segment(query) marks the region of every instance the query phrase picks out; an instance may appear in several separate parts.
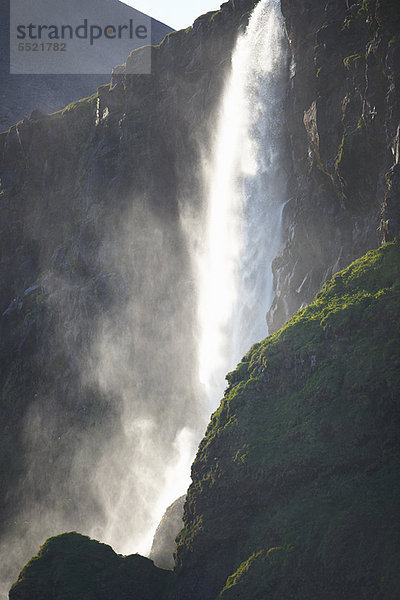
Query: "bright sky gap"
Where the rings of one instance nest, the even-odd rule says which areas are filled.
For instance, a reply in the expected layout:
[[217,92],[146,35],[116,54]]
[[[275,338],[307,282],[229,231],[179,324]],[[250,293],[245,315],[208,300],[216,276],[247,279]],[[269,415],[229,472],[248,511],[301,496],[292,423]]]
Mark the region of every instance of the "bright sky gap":
[[164,0],[123,0],[123,2],[144,13],[166,24],[175,29],[182,29],[190,26],[197,17],[207,12],[215,10],[219,10],[222,0],[196,0],[196,2],[188,2],[188,0],[171,0],[169,3]]

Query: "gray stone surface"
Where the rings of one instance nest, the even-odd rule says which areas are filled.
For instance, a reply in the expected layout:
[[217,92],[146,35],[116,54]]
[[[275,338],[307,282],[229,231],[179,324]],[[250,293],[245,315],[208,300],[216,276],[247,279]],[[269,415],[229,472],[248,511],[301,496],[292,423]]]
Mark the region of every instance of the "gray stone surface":
[[176,546],[175,540],[178,534],[183,527],[183,513],[185,500],[186,496],[182,496],[171,505],[167,509],[156,531],[149,558],[153,560],[156,566],[166,569],[172,569],[174,566],[174,553]]

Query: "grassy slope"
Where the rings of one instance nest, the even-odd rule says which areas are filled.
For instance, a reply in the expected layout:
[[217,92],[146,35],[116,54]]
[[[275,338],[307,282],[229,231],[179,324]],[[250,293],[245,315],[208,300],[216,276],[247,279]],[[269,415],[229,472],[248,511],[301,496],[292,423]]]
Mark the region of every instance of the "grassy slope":
[[[221,406],[213,416],[193,467],[194,482],[190,489],[185,528],[179,538],[178,557],[183,578],[186,560],[197,553],[203,560],[218,547],[220,568],[226,574],[233,573],[217,598],[256,600],[280,598],[369,599],[399,597],[399,444],[400,336],[400,246],[395,242],[366,255],[327,283],[312,305],[299,312],[278,332],[252,348],[235,370],[227,376],[229,386]],[[217,588],[210,587],[210,599],[215,597]],[[206,570],[201,573],[202,580],[211,576]],[[192,571],[201,570],[199,563]]]

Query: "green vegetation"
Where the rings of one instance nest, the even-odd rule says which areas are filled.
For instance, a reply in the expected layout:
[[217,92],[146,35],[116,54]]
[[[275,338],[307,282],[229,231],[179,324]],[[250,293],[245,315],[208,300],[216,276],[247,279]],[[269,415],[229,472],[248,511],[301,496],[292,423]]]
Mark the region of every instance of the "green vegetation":
[[[387,384],[391,379],[391,392],[400,389],[400,373],[396,371],[400,363],[400,344],[397,336],[400,323],[400,255],[398,241],[380,250],[371,252],[332,279],[317,296],[313,304],[296,314],[280,331],[253,347],[235,371],[227,376],[228,383],[235,385],[228,393],[210,425],[205,443],[210,444],[213,434],[221,433],[219,428],[229,406],[238,401],[238,396],[251,394],[252,404],[239,400],[245,411],[255,411],[255,392],[259,386],[259,411],[265,407],[263,390],[275,391],[273,386],[284,385],[286,392],[296,394],[287,400],[299,402],[299,382],[305,385],[301,391],[301,400],[305,402],[310,394],[329,398],[337,404],[328,418],[340,421],[342,416],[337,411],[341,402],[345,401],[350,388],[354,403],[356,391],[362,396],[367,382],[371,378],[369,390],[375,389],[374,377],[385,375]],[[251,456],[247,454],[252,467],[271,466],[264,453],[257,452],[253,445]],[[258,419],[260,432],[264,431],[262,441],[271,444],[270,432],[265,430],[265,420]],[[287,363],[287,371],[295,376],[294,381],[282,376],[282,357]],[[388,331],[393,331],[394,337],[387,338]],[[282,411],[282,398],[279,393],[278,400]],[[283,425],[286,429],[289,422],[286,418]],[[346,412],[349,408],[348,404],[342,407]],[[303,426],[297,426],[295,431],[302,430]],[[285,456],[290,451],[286,447]]]
[[353,66],[357,67],[361,59],[361,55],[359,54],[353,54],[343,59],[344,66],[349,70],[349,69]]
[[10,591],[10,600],[86,600],[132,600],[132,589],[136,589],[135,600],[161,600],[167,597],[173,577],[172,572],[157,569],[151,561],[137,555],[123,557],[116,554],[110,547],[73,532],[50,538],[42,547],[37,556],[30,561],[21,573],[19,578]]
[[222,15],[223,10],[218,10],[220,11],[213,11],[212,15],[211,13],[209,24],[213,24],[214,20],[217,18],[218,14],[219,16]]
[[79,109],[85,109],[87,106],[87,104],[92,104],[92,103],[97,101],[98,96],[97,92],[91,96],[86,98],[84,98],[79,100],[71,103],[65,107],[60,111],[57,112],[59,113],[52,113],[55,114],[61,113],[63,115],[69,112]]
[[[217,600],[241,600],[249,597],[248,595],[251,588],[252,597],[261,599],[267,598],[278,581],[285,577],[285,572],[289,565],[290,556],[293,551],[291,547],[276,547],[265,551],[261,550],[253,554],[249,559],[242,563],[236,572],[228,578],[226,585],[218,596]],[[255,590],[254,588],[254,582],[257,582]]]
[[[234,371],[227,376],[229,386],[220,407],[213,416],[193,467],[194,481],[188,495],[188,513],[202,517],[202,531],[194,537],[190,518],[179,539],[178,554],[183,566],[187,552],[204,555],[218,547],[219,564],[226,574],[225,581],[219,580],[219,598],[255,600],[284,598],[337,600],[343,598],[396,600],[400,592],[399,513],[400,478],[399,472],[400,308],[400,243],[396,241],[366,255],[328,282],[312,304],[299,312],[279,331],[253,347]],[[274,564],[269,559],[272,549],[287,549],[273,552]]]

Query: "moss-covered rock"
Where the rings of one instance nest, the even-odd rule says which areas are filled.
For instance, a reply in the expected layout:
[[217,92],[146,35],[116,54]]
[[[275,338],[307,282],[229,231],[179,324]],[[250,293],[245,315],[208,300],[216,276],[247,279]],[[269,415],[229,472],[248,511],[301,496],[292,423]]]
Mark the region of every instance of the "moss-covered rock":
[[153,562],[138,555],[124,557],[118,555],[108,546],[73,532],[51,538],[43,545],[38,554],[26,566],[21,573],[18,580],[13,586],[9,595],[10,600],[103,600],[162,600],[167,598],[173,577],[173,572],[159,569],[154,566]]
[[215,598],[256,600],[285,598],[338,600],[344,598],[395,600],[400,594],[399,515],[400,476],[399,469],[400,312],[400,245],[397,241],[368,254],[334,277],[310,306],[299,312],[278,332],[252,348],[235,371],[227,376],[229,386],[220,407],[213,416],[192,468],[193,483],[189,490],[185,511],[185,525],[178,542],[179,598],[210,600]]

